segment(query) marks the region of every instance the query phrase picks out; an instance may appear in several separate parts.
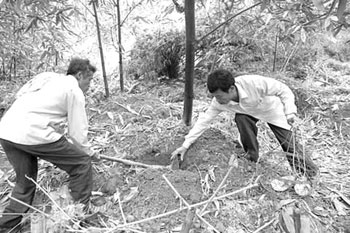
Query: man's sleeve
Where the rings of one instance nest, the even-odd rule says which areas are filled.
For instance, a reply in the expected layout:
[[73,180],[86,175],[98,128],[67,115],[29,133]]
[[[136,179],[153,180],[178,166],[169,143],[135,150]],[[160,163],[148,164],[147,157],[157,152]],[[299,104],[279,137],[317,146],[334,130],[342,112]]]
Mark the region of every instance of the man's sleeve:
[[262,85],[265,95],[270,96],[275,96],[279,97],[284,107],[284,111],[285,115],[288,115],[293,113],[297,114],[297,108],[295,104],[295,97],[293,93],[289,87],[285,84],[277,80],[270,78],[265,78],[263,81],[263,85]]
[[72,89],[70,93],[69,92],[67,97],[68,125],[68,133],[74,144],[87,153],[88,153],[89,149],[89,145],[87,136],[88,134],[88,121],[85,109],[85,98],[83,94],[80,90],[76,90]]
[[195,124],[188,134],[185,136],[185,140],[182,146],[186,148],[189,148],[192,143],[194,143],[209,126],[212,121],[222,110],[219,110],[216,106],[213,99],[209,107],[205,113],[200,115],[200,116]]

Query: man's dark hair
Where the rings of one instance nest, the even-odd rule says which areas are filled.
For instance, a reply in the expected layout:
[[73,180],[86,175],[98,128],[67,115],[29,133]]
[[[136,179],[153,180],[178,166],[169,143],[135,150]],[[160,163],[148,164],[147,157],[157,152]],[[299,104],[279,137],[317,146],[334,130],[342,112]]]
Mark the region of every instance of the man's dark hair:
[[87,59],[73,58],[70,62],[69,66],[67,70],[67,75],[75,75],[80,72],[87,73],[85,72],[90,72],[95,73],[96,71],[96,67],[90,64],[90,61]]
[[229,90],[231,86],[232,86],[235,84],[235,80],[233,75],[230,71],[222,69],[219,69],[214,71],[208,75],[207,83],[207,87],[210,93],[214,93],[215,92],[219,89],[224,92],[228,93]]

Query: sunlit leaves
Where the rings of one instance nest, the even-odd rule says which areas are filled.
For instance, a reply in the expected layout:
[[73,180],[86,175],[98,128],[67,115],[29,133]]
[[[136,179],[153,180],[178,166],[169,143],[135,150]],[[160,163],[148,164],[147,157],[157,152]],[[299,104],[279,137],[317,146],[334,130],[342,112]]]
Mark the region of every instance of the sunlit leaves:
[[[6,67],[11,67],[11,62],[10,58],[14,58],[21,66],[17,66],[18,74],[22,71],[26,71],[26,67],[47,67],[57,64],[49,61],[56,61],[62,50],[60,46],[64,46],[65,38],[62,33],[63,30],[69,30],[66,26],[71,18],[76,11],[73,6],[69,5],[68,0],[55,0],[51,1],[41,0],[17,0],[15,1],[2,1],[0,11],[0,39],[1,43],[0,58],[2,58],[4,66],[2,68],[7,71]],[[32,63],[36,60],[40,60],[40,65]]]

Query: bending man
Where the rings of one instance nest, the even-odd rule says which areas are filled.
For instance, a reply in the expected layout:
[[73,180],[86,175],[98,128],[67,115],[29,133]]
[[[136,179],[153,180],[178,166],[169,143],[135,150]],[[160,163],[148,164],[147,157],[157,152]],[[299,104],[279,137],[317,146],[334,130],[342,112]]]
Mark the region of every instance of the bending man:
[[184,156],[190,145],[194,143],[199,136],[207,129],[214,118],[223,111],[227,111],[235,114],[235,121],[240,135],[240,139],[247,159],[252,161],[257,162],[259,157],[259,147],[257,137],[258,130],[256,124],[258,119],[267,122],[280,144],[287,157],[289,164],[300,173],[305,173],[309,177],[317,175],[318,168],[307,155],[303,155],[299,146],[295,143],[291,129],[291,124],[293,124],[296,117],[297,109],[294,102],[294,96],[291,90],[284,84],[274,79],[257,75],[245,75],[234,77],[230,71],[220,69],[213,72],[208,76],[207,85],[210,93],[214,96],[208,109],[197,121],[186,137],[182,145],[172,153],[172,160],[179,156],[183,160]]
[[[70,180],[69,189],[74,200],[88,205],[92,188],[91,152],[88,143],[88,121],[85,109],[85,95],[96,68],[90,64],[89,60],[76,58],[71,60],[66,75],[49,72],[39,74],[23,86],[17,94],[15,101],[0,121],[0,142],[16,174],[16,183],[11,196],[31,206],[34,196],[36,187],[34,183],[27,179],[26,176],[36,180],[38,171],[38,158],[43,159],[55,165],[69,174]],[[11,199],[9,205],[5,208],[4,213],[0,219],[0,225],[1,233],[16,226],[22,219],[22,213],[26,213],[30,208]],[[68,133],[72,143],[67,140],[62,129],[65,122],[68,122]]]

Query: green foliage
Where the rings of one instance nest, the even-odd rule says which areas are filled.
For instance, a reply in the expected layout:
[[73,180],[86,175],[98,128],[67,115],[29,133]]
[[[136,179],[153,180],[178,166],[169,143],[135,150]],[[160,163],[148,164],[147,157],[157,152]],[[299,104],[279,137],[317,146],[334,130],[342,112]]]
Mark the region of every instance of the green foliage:
[[166,76],[170,79],[177,79],[179,76],[181,60],[184,54],[184,33],[176,31],[170,31],[162,34],[152,35],[146,35],[145,37],[137,39],[134,47],[130,53],[129,73],[136,78],[143,76],[147,79],[154,79],[156,77]]
[[0,70],[2,79],[14,77],[18,77],[31,76],[31,73],[37,69],[50,69],[56,66],[62,57],[61,52],[67,45],[63,42],[65,41],[64,30],[69,30],[66,25],[75,10],[67,0],[46,1],[42,0],[29,1],[23,0],[15,1],[3,1],[0,5],[0,62],[1,60]]

